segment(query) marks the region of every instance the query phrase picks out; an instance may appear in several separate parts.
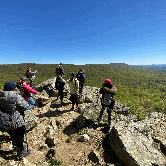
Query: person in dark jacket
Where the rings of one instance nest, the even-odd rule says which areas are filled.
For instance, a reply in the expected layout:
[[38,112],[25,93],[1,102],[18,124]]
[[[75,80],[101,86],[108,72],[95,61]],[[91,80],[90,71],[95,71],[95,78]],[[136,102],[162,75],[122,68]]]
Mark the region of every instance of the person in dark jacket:
[[[6,82],[4,87],[4,91],[0,91],[0,111],[4,113],[8,114],[12,117],[13,117],[12,119],[14,127],[14,129],[12,130],[7,131],[10,136],[11,136],[14,149],[15,150],[17,151],[17,160],[21,160],[24,157],[30,154],[30,150],[28,151],[24,150],[25,147],[23,146],[24,136],[25,132],[26,132],[24,116],[25,116],[24,112],[29,106],[28,102],[25,101],[24,98],[15,91],[16,85],[14,82],[8,81],[10,82]],[[17,121],[15,123],[14,119],[13,119],[16,114],[16,112],[19,117],[17,117]]]
[[57,78],[59,74],[61,77],[65,77],[64,68],[63,70],[62,63],[60,63],[60,65],[56,68],[56,72]]
[[60,96],[61,104],[61,105],[65,104],[63,102],[63,93],[65,82],[64,78],[63,80],[62,78],[59,74],[56,79],[55,86],[58,91],[58,95],[57,100],[58,100]]
[[85,78],[84,70],[82,69],[80,69],[76,77],[77,77],[77,79],[79,82],[79,93],[81,96],[83,87],[84,86]]
[[[113,100],[113,95],[115,95],[115,93],[117,90],[117,88],[111,84],[111,80],[110,79],[106,79],[104,84],[103,85],[101,89],[102,98],[101,103],[102,101],[102,109],[101,109],[98,121],[101,122],[101,118],[103,114],[103,113],[107,106],[108,120],[108,124],[111,124],[111,114],[113,107],[115,103],[114,98]],[[107,94],[111,96],[111,103],[110,105],[106,105],[105,101],[104,103],[105,99],[105,95]]]

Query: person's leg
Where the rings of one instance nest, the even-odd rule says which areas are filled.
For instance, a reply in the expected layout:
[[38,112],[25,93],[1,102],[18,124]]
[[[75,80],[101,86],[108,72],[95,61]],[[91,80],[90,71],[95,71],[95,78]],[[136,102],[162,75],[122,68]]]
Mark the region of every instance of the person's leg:
[[33,86],[34,79],[30,79],[30,87],[34,87]]
[[28,151],[24,150],[23,141],[24,143],[24,135],[26,132],[26,130],[25,125],[20,127],[19,127],[16,132],[17,135],[16,144],[18,150],[17,151],[17,159],[20,160],[24,157],[28,155],[29,155],[30,151],[31,150]]
[[78,105],[77,94],[75,94],[75,98],[76,108],[76,112],[78,109]]
[[16,142],[17,136],[15,130],[11,130],[7,132],[10,136],[12,140],[13,149],[16,149]]
[[111,125],[111,115],[112,109],[111,108],[107,108],[108,118],[108,124]]
[[102,108],[100,112],[99,119],[99,123],[101,120],[101,118],[105,109],[105,105],[102,104]]
[[29,107],[28,110],[25,111],[27,111],[34,107],[35,103],[35,102],[32,97],[27,98],[29,99],[24,99],[29,103]]
[[79,93],[82,94],[83,85],[85,84],[80,83],[79,88]]
[[75,105],[74,98],[74,94],[71,94],[71,98],[72,106],[71,110],[75,109],[74,108],[74,103]]
[[63,90],[59,91],[60,96],[61,104],[63,104]]

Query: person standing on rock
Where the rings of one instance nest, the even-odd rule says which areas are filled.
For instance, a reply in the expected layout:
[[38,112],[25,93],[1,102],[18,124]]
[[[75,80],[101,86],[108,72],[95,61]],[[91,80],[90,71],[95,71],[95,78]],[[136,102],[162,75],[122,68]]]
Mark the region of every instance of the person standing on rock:
[[105,82],[102,87],[100,91],[100,92],[102,95],[102,109],[101,109],[98,121],[100,122],[102,121],[101,118],[105,109],[107,108],[108,118],[108,124],[111,124],[111,114],[113,107],[115,103],[114,98],[113,100],[113,95],[115,95],[115,93],[117,90],[117,88],[111,84],[111,80],[110,79],[106,79]]
[[[13,154],[16,150],[17,154],[17,160],[21,160],[22,158],[27,156],[30,154],[30,150],[28,151],[24,150],[25,148],[25,146],[23,146],[24,139],[24,135],[26,132],[24,116],[25,116],[24,112],[29,106],[28,102],[24,100],[24,98],[15,91],[16,87],[16,85],[14,82],[8,81],[10,82],[6,82],[4,87],[4,91],[0,91],[0,112],[1,116],[0,117],[6,117],[6,119],[5,118],[0,120],[0,128],[7,132],[11,137],[12,138],[13,150]],[[9,116],[11,117],[10,122],[7,118]]]
[[30,87],[34,88],[33,87],[33,84],[35,76],[35,75],[37,72],[37,71],[36,69],[33,73],[31,70],[31,68],[28,68],[29,72],[26,74],[30,77],[28,77],[30,82]]
[[85,76],[84,71],[83,69],[80,69],[76,77],[77,77],[77,78],[79,82],[79,94],[82,95],[82,91],[84,84],[85,80]]
[[31,94],[32,93],[37,93],[37,91],[35,90],[27,84],[28,83],[24,81],[26,81],[26,77],[22,77],[20,78],[21,80],[21,88],[22,88],[24,92],[23,97],[29,104],[29,109],[27,109],[27,111],[33,108],[35,104],[35,102],[32,97]]
[[74,106],[76,103],[76,112],[78,109],[78,104],[77,97],[79,93],[79,82],[76,77],[76,73],[74,71],[72,74],[71,72],[70,79],[66,81],[64,80],[62,80],[66,83],[67,82],[69,84],[71,97],[72,106],[71,110],[74,110]]
[[61,104],[61,105],[65,104],[63,102],[63,93],[65,82],[64,78],[63,80],[62,78],[59,74],[56,79],[55,86],[58,91],[58,95],[57,100],[58,100],[60,96]]
[[64,70],[62,66],[62,63],[61,62],[57,68],[56,67],[56,72],[57,78],[59,74],[60,76],[65,78],[65,75]]

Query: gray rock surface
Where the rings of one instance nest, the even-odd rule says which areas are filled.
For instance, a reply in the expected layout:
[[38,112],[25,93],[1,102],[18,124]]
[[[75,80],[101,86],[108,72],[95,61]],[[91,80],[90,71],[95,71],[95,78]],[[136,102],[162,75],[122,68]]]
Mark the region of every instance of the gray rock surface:
[[166,161],[162,154],[156,149],[152,146],[152,140],[150,136],[149,137],[140,132],[139,131],[135,126],[130,124],[128,125],[123,122],[118,122],[120,123],[116,123],[112,128],[109,135],[109,144],[116,154],[119,159],[124,163],[127,165],[141,165],[139,166],[147,165],[151,165],[155,164],[162,165],[166,164]]
[[78,139],[78,141],[83,142],[89,141],[90,137],[86,134],[81,135]]
[[25,118],[26,130],[28,130],[35,126],[38,122],[38,117],[34,114],[32,110],[28,110],[30,111],[25,111]]

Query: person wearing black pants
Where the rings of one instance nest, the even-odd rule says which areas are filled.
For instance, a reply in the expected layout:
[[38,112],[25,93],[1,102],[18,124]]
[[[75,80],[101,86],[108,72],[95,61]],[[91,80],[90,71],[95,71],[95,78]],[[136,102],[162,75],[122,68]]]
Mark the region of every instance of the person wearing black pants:
[[78,108],[77,94],[71,94],[71,95],[72,108],[74,109],[74,108],[75,103]]
[[[102,103],[101,102],[102,106],[102,109],[101,109],[98,121],[100,122],[102,121],[101,118],[105,109],[107,108],[108,118],[108,123],[110,126],[111,122],[111,113],[115,103],[115,100],[113,99],[113,95],[115,95],[115,93],[117,90],[117,88],[111,84],[111,80],[110,79],[106,79],[105,82],[102,87],[100,92],[102,95],[102,101],[101,99]],[[104,101],[104,98],[106,93],[110,95],[111,99],[111,104],[107,105]]]
[[82,69],[81,68],[76,76],[79,82],[79,93],[81,96],[83,87],[84,86],[85,78],[84,70]]
[[29,155],[30,154],[30,150],[28,151],[25,150],[23,145],[24,139],[24,135],[26,131],[25,127],[25,123],[24,116],[25,116],[24,111],[26,111],[29,107],[29,106],[28,102],[24,100],[24,99],[16,90],[16,85],[14,82],[8,81],[10,82],[6,82],[4,87],[4,91],[0,91],[0,108],[1,114],[5,113],[11,116],[11,117],[10,121],[7,117],[5,120],[5,122],[7,122],[12,125],[7,125],[6,128],[3,128],[3,124],[4,124],[2,120],[0,121],[0,125],[1,129],[7,132],[11,136],[14,147],[13,152],[16,151],[17,151],[17,160],[21,160],[24,157]]
[[18,150],[18,154],[18,156],[22,155],[20,154],[19,153],[23,152],[21,151],[24,150],[23,141],[24,143],[24,135],[26,132],[26,130],[25,125],[22,126],[14,130],[11,130],[7,132],[11,137],[12,138],[12,142],[14,147],[14,151]]
[[63,80],[62,78],[59,74],[56,79],[56,81],[55,86],[58,91],[58,95],[57,100],[58,100],[60,96],[61,104],[61,105],[65,104],[63,102],[63,93],[65,82],[64,78]]

